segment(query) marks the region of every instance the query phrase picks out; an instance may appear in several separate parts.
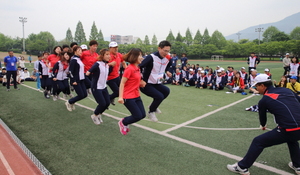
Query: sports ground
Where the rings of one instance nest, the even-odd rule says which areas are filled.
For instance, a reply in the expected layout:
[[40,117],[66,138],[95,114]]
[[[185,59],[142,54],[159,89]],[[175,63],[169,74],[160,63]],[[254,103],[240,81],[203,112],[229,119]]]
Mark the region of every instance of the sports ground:
[[[35,89],[35,82],[25,82],[20,91],[14,90],[6,92],[4,87],[0,88],[1,101],[0,106],[0,117],[3,121],[46,168],[52,174],[177,174],[233,174],[226,169],[226,165],[235,163],[244,156],[253,138],[265,132],[259,129],[258,113],[245,111],[246,107],[256,104],[262,97],[254,95],[226,94],[226,90],[220,91],[215,91],[190,87],[167,85],[171,91],[170,96],[159,106],[162,113],[157,115],[159,122],[155,123],[150,121],[146,118],[130,127],[131,131],[125,136],[120,134],[117,122],[129,114],[128,110],[121,104],[110,106],[103,116],[104,123],[100,125],[94,125],[90,117],[96,104],[92,95],[79,102],[75,111],[69,112],[64,105],[64,100],[53,101],[52,99],[45,99],[42,93]],[[291,174],[295,172],[289,168],[287,164],[290,160],[287,146],[283,144],[265,149],[256,162],[250,169],[251,174],[269,175],[274,174]],[[270,69],[274,79],[279,80],[283,70],[281,62],[262,62],[258,66],[258,72],[262,73],[265,68]],[[219,65],[225,68],[230,65],[237,69],[247,66],[246,62],[206,61],[190,61],[191,65],[198,63],[202,66],[208,65],[213,68]],[[276,125],[271,114],[268,114],[268,129],[273,129]],[[141,95],[145,108],[151,103],[151,98]]]

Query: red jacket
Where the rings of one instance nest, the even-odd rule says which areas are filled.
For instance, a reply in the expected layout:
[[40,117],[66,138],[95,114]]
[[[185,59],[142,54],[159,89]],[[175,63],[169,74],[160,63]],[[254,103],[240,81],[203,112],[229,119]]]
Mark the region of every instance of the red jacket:
[[[242,89],[246,88],[245,87],[244,81],[242,77],[241,78],[240,76],[239,81],[240,82],[239,87]],[[237,83],[236,82],[233,77],[231,84],[230,82],[229,85],[233,86]]]

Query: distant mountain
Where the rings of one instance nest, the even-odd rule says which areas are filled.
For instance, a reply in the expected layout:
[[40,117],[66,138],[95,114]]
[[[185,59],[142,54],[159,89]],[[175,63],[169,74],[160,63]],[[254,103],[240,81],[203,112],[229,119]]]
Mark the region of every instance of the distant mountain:
[[[240,33],[240,39],[246,39],[253,40],[258,39],[259,32],[255,32],[256,28],[263,28],[263,30],[261,31],[265,31],[268,27],[273,26],[275,26],[280,31],[282,31],[286,33],[286,34],[290,34],[290,33],[295,27],[300,26],[300,12],[295,14],[294,14],[285,18],[284,19],[277,22],[272,23],[262,24],[255,26],[250,27],[246,29],[240,31],[236,33],[225,37],[228,40],[232,40],[236,41],[238,40],[238,36],[237,33]],[[260,38],[262,41],[262,36],[263,32],[261,32],[260,33]]]

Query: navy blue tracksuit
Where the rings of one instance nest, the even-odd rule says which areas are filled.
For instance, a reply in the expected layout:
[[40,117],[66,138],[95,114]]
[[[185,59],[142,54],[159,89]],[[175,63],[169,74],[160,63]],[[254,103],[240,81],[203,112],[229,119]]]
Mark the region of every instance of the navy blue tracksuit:
[[[239,167],[243,169],[251,166],[263,150],[264,148],[284,143],[287,143],[290,155],[292,162],[295,167],[300,167],[300,151],[298,142],[300,139],[300,97],[289,89],[285,88],[275,88],[271,86],[267,88],[267,89],[262,99],[258,102],[259,110],[259,117],[261,126],[265,126],[267,121],[266,111],[268,111],[274,115],[276,123],[279,125],[272,130],[254,138],[248,151],[244,158],[238,163]],[[276,157],[276,153],[274,153],[274,157]]]

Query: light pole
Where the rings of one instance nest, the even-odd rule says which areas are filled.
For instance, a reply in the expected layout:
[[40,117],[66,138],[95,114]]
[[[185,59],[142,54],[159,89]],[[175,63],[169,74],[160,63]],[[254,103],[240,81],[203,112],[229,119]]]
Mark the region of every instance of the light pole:
[[241,33],[239,32],[235,34],[238,35],[238,43],[240,41],[240,37]]
[[255,31],[256,32],[258,32],[259,33],[258,38],[259,39],[258,43],[260,46],[260,32],[264,32],[263,31],[264,28],[258,27],[260,28],[256,28]]
[[25,17],[19,17],[19,21],[22,22],[23,30],[23,52],[21,53],[25,54],[26,53],[25,50],[25,43],[24,30],[24,23],[28,22],[27,21],[27,18]]

